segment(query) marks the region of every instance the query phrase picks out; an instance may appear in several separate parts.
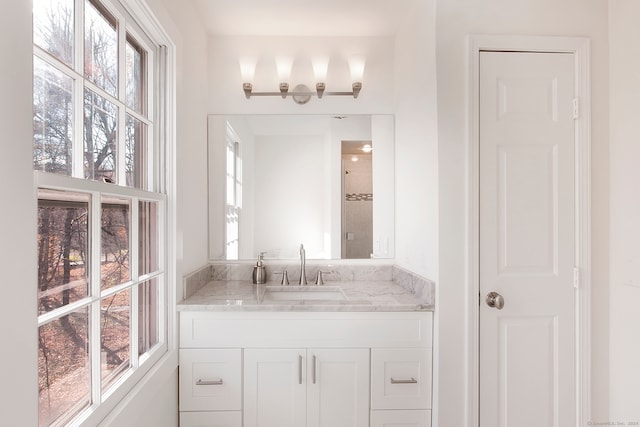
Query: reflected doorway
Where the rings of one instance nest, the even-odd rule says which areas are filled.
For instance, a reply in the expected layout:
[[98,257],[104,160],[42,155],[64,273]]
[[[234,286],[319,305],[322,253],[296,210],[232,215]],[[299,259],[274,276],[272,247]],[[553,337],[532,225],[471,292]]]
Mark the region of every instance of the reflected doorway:
[[372,167],[372,141],[342,141],[342,247],[342,258],[349,259],[371,258],[373,250],[373,190]]

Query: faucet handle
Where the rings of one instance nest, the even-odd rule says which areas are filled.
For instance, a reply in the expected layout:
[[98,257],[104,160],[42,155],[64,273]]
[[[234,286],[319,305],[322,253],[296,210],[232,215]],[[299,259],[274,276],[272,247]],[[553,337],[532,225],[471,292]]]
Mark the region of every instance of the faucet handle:
[[324,283],[323,274],[329,274],[333,273],[330,271],[326,271],[318,270],[316,278],[316,285],[323,285]]
[[289,280],[287,270],[285,269],[284,271],[280,272],[274,272],[274,274],[281,274],[282,276],[282,278],[280,282],[281,285],[289,285]]

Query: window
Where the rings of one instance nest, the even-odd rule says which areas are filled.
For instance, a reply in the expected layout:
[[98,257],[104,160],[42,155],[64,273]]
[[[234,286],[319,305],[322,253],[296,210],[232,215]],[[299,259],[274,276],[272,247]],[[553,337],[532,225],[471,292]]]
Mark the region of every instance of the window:
[[38,290],[39,388],[39,422],[40,426],[78,424],[86,419],[118,389],[131,387],[134,374],[147,370],[167,349],[165,296],[167,292],[165,244],[167,204],[164,170],[160,167],[163,148],[158,123],[163,111],[158,77],[162,69],[159,59],[164,51],[148,37],[117,0],[33,0],[34,67],[33,72],[33,166],[38,192]]

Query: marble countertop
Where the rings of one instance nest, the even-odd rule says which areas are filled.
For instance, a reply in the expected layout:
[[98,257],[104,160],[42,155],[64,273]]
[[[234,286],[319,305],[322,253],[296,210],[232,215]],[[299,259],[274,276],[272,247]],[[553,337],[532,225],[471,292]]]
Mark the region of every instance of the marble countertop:
[[[344,301],[326,300],[270,300],[264,298],[265,285],[254,285],[247,281],[233,280],[215,280],[209,282],[191,296],[177,305],[178,311],[346,311],[373,312],[380,311],[384,312],[405,311],[434,311],[433,303],[428,296],[421,296],[404,287],[392,281],[355,281],[325,282],[325,286],[340,287],[346,297]],[[307,285],[307,288],[316,288],[316,285]],[[269,283],[265,286],[276,285],[275,283]]]

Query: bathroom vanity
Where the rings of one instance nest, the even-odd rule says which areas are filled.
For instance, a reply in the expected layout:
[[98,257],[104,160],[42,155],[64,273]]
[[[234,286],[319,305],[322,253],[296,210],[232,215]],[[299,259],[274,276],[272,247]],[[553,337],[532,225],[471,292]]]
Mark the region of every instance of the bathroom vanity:
[[[178,305],[180,320],[180,426],[251,427],[356,427],[401,425],[423,427],[431,426],[432,376],[433,284],[389,265],[374,274],[376,280],[352,272],[335,274],[339,280],[327,281],[325,286],[279,286],[276,282],[258,286],[245,279],[220,280],[213,272],[196,274],[202,284],[190,288],[191,295]],[[227,270],[223,275],[228,279],[234,275]]]

